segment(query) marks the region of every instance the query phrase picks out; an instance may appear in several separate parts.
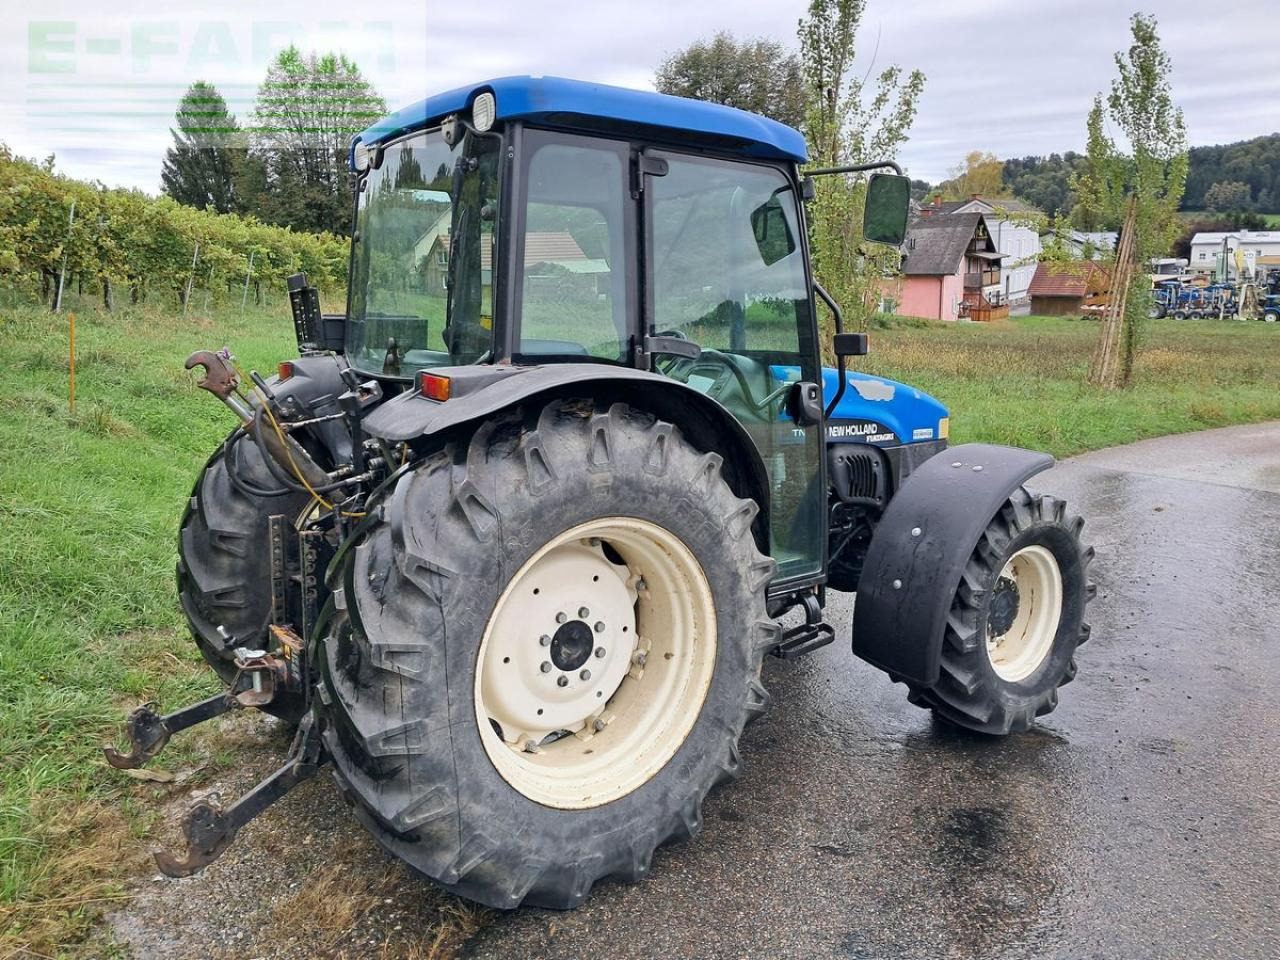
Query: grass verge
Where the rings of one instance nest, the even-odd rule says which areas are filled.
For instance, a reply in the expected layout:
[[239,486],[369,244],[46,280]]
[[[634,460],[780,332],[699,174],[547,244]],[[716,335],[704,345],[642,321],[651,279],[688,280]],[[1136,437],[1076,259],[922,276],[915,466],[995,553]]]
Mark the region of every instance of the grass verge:
[[857,368],[912,384],[942,400],[951,409],[951,442],[985,441],[1041,449],[1060,457],[1155,436],[1280,418],[1280,326],[1258,322],[1160,320],[1147,322],[1131,388],[1123,391],[1104,391],[1085,384],[1099,328],[1096,320],[1027,317],[994,324],[890,320],[885,329],[871,331],[871,355],[857,362]]
[[[77,409],[68,410],[67,318],[33,307],[0,308],[0,524],[0,820],[0,956],[71,956],[91,950],[84,942],[103,911],[128,898],[123,883],[145,863],[145,843],[161,799],[178,788],[132,781],[106,768],[98,745],[117,732],[124,709],[146,699],[177,706],[214,690],[214,681],[186,635],[173,590],[176,524],[199,467],[232,425],[227,411],[196,387],[181,363],[193,349],[231,343],[245,366],[266,370],[293,351],[291,326],[284,310],[181,317],[131,310],[78,314]],[[941,398],[951,408],[953,441],[982,440],[1036,447],[1061,455],[1167,433],[1280,417],[1280,331],[1274,325],[1162,321],[1150,323],[1133,390],[1110,394],[1083,385],[1097,329],[1096,322],[1025,318],[994,326],[892,322],[873,333],[873,352],[857,366],[913,384]],[[176,739],[164,756],[164,766],[202,770],[190,783],[237,759],[214,738],[195,732]],[[444,910],[424,936],[424,956],[447,951],[465,924]],[[327,899],[305,890],[280,908],[288,918],[320,917]],[[377,898],[385,878],[369,877],[354,885],[347,909],[359,912]],[[342,876],[315,878],[320,885],[341,886]]]

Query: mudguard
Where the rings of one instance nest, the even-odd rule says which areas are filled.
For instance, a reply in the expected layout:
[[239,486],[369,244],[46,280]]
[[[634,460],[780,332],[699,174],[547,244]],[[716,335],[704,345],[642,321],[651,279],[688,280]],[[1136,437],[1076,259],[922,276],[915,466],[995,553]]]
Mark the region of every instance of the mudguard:
[[1023,449],[985,444],[965,444],[936,455],[915,470],[890,502],[878,524],[867,553],[855,603],[852,652],[896,678],[928,686],[938,681],[941,649],[947,617],[964,568],[985,527],[1011,493],[1031,477],[1053,465],[1050,455]]
[[430,373],[449,377],[452,385],[451,399],[441,404],[410,389],[383,404],[364,419],[363,425],[368,434],[395,443],[443,433],[459,426],[474,423],[521,403],[536,402],[579,391],[586,395],[634,403],[677,426],[696,447],[721,455],[726,479],[737,495],[755,500],[760,510],[754,525],[757,541],[766,554],[769,548],[770,484],[762,455],[743,425],[719,403],[693,388],[659,373],[598,363],[558,363],[533,366],[483,365],[432,369]]

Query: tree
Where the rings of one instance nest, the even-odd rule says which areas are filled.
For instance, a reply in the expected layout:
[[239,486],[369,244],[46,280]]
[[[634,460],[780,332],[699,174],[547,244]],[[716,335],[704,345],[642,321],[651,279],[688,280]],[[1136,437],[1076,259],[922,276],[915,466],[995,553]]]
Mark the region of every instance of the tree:
[[1245,211],[1251,208],[1252,201],[1251,190],[1248,183],[1240,181],[1220,181],[1209,187],[1204,194],[1204,204],[1207,209],[1220,212],[1225,211]]
[[944,197],[949,200],[966,200],[975,195],[990,199],[1007,195],[1004,185],[1004,162],[989,152],[975,151],[968,153],[963,163],[952,169],[951,179],[938,186]]
[[654,84],[661,93],[721,103],[767,116],[794,127],[801,127],[805,116],[805,94],[799,58],[777,41],[765,38],[737,41],[730,33],[721,31],[709,40],[701,40],[671,56],[658,67]]
[[[1121,224],[1128,219],[1133,222],[1132,263],[1113,262],[1112,298],[1126,304],[1116,327],[1103,323],[1097,357],[1119,356],[1113,372],[1098,373],[1097,365],[1091,379],[1109,387],[1129,385],[1140,340],[1141,323],[1148,311],[1151,293],[1144,268],[1151,258],[1167,254],[1181,227],[1177,211],[1184,192],[1188,168],[1187,138],[1182,112],[1173,103],[1169,81],[1172,62],[1161,46],[1154,18],[1135,13],[1131,19],[1132,45],[1115,56],[1117,72],[1108,98],[1096,97],[1087,122],[1088,142],[1086,168],[1074,185],[1084,214],[1103,224]],[[1113,140],[1105,128],[1107,118],[1120,131],[1122,141]],[[1118,351],[1109,340],[1119,337]]]
[[253,198],[255,210],[268,220],[300,230],[346,232],[350,229],[351,207],[347,158],[350,139],[386,113],[386,105],[352,60],[340,54],[303,55],[292,45],[275,57],[258,92],[251,149],[262,165],[266,192]]
[[176,112],[177,129],[170,129],[174,142],[167,152],[162,165],[161,178],[164,192],[180,203],[200,209],[211,209],[222,214],[236,209],[235,181],[239,154],[243,154],[243,147],[239,142],[239,128],[223,97],[213,85],[199,80],[190,86],[182,98]]
[[[855,42],[867,0],[811,0],[807,16],[798,25],[807,104],[805,129],[811,161],[818,166],[853,164],[893,159],[906,139],[926,80],[918,69],[906,75],[899,66],[890,66],[879,73],[869,91],[865,77],[854,70]],[[815,272],[819,281],[839,301],[859,329],[865,329],[877,304],[884,279],[899,272],[901,259],[898,251],[864,242],[861,230],[866,180],[840,175],[817,178],[816,195],[809,209]]]

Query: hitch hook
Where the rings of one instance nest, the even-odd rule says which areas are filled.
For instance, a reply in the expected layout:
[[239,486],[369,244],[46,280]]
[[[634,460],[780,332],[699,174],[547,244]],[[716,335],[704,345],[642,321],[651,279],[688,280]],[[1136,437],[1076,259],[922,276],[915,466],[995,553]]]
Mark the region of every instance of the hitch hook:
[[156,702],[148,702],[135,709],[128,718],[126,729],[130,750],[123,754],[112,745],[103,746],[104,757],[110,765],[118,769],[134,769],[142,766],[161,752],[173,734],[233,709],[239,705],[226,691],[162,717],[155,712]]
[[180,859],[164,850],[154,850],[153,856],[159,870],[167,876],[181,878],[193,875],[218,858],[231,844],[239,830],[299,784],[312,777],[327,760],[314,727],[314,719],[310,715],[304,718],[292,745],[288,761],[225,811],[215,798],[199,801],[188,813],[183,829],[187,844],[184,858]]

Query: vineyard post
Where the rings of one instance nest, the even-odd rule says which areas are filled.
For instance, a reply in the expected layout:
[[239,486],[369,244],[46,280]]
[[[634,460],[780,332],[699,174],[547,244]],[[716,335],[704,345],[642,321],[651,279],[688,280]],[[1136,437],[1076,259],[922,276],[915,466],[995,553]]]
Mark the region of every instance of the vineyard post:
[[203,304],[203,312],[207,312],[208,308],[214,269],[214,264],[211,263],[209,270],[209,274],[206,287]]
[[248,261],[248,266],[242,296],[242,303],[241,310],[242,316],[246,306],[250,280],[251,277],[255,251],[251,250]]
[[58,284],[55,299],[54,312],[59,312],[61,307],[67,263],[68,253],[71,237],[71,233],[74,221],[76,201],[74,198],[71,203],[67,236],[65,241]]
[[200,242],[196,240],[191,270],[183,298],[183,315],[186,316],[194,281],[194,276],[198,260],[200,248]]

